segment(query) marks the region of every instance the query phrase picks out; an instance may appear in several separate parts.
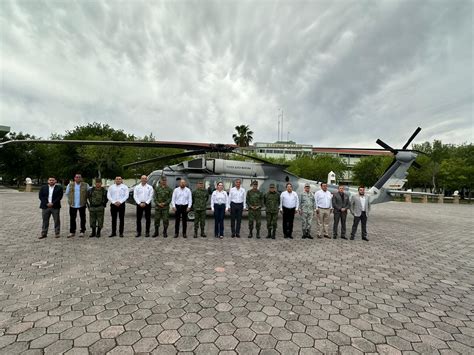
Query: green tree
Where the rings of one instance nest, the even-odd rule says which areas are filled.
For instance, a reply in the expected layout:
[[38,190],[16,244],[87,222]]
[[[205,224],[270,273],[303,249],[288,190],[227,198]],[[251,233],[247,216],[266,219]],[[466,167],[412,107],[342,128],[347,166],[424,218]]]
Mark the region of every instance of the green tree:
[[235,131],[236,129],[237,133],[233,134],[232,137],[234,141],[238,146],[242,147],[246,147],[250,145],[250,144],[253,140],[253,131],[250,130],[248,125],[240,125],[235,127]]
[[323,182],[327,181],[327,177],[330,171],[333,171],[336,175],[336,179],[341,179],[347,168],[346,164],[339,158],[328,155],[323,155],[307,156],[305,155],[288,162],[289,164],[288,171],[293,173],[303,178]]
[[359,185],[373,186],[383,174],[390,164],[393,158],[389,156],[368,156],[360,159],[358,163],[355,164],[352,170],[354,182]]

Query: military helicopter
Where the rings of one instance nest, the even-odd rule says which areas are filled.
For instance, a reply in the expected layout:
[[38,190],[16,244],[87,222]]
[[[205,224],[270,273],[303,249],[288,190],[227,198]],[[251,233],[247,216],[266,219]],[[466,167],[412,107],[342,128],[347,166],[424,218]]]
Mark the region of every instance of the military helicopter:
[[[293,185],[293,190],[299,194],[303,191],[305,184],[310,184],[312,193],[319,190],[321,182],[301,178],[287,171],[287,166],[273,163],[267,160],[240,152],[238,146],[230,144],[218,144],[162,141],[146,142],[116,141],[57,140],[17,140],[0,143],[0,147],[9,144],[18,143],[101,145],[145,147],[178,148],[187,150],[180,153],[153,158],[124,165],[127,168],[160,161],[201,155],[201,157],[186,161],[157,170],[152,171],[148,177],[148,183],[154,187],[161,177],[166,175],[168,183],[172,188],[178,185],[181,179],[185,179],[192,190],[196,185],[197,181],[203,181],[210,194],[215,188],[217,182],[223,182],[225,190],[229,190],[236,179],[241,179],[243,188],[250,189],[252,180],[258,181],[260,190],[267,191],[270,184],[274,183],[278,191],[284,191],[288,182]],[[400,194],[428,194],[426,193],[402,191],[410,165],[419,167],[415,160],[419,152],[407,148],[422,129],[418,127],[401,149],[395,149],[378,138],[376,143],[393,154],[394,158],[391,164],[376,183],[366,192],[372,204],[390,201],[393,195]],[[244,161],[205,157],[209,153],[231,153],[243,156],[254,161]],[[328,181],[328,190],[335,193],[339,187],[334,181]],[[347,189],[348,194],[357,193],[357,189]],[[129,202],[134,203],[131,197]],[[189,218],[193,218],[192,213]]]

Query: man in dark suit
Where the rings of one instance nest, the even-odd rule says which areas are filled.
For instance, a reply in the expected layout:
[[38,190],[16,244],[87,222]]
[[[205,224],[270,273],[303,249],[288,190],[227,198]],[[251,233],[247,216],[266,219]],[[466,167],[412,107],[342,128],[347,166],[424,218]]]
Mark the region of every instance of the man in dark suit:
[[358,189],[358,194],[352,196],[351,198],[350,209],[351,213],[354,217],[350,239],[354,240],[357,230],[359,222],[361,222],[362,236],[362,240],[368,241],[367,234],[367,221],[371,206],[369,198],[370,197],[365,195],[365,187],[361,185]]
[[350,200],[349,196],[345,193],[344,189],[344,185],[340,184],[338,188],[338,192],[333,194],[332,200],[332,204],[334,211],[333,239],[337,239],[338,225],[340,220],[341,224],[341,239],[348,239],[345,237],[346,233],[346,224],[347,212],[350,207]]
[[56,177],[49,177],[48,181],[48,185],[42,186],[39,192],[40,206],[42,210],[42,219],[43,221],[41,234],[39,238],[40,239],[46,238],[49,226],[50,215],[54,216],[53,217],[55,229],[55,237],[58,238],[60,237],[60,210],[61,206],[60,201],[63,196],[63,191],[62,187],[56,184]]

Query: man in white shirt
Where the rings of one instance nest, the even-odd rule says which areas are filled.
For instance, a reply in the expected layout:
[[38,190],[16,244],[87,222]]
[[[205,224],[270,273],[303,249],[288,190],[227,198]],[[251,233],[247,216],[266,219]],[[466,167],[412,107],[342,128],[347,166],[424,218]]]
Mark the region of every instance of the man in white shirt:
[[187,214],[190,210],[192,205],[192,194],[190,189],[186,185],[186,180],[181,178],[180,184],[173,192],[171,204],[174,212],[175,212],[175,233],[174,238],[177,238],[179,235],[179,226],[182,219],[183,225],[183,238],[187,238],[186,232],[187,230]]
[[317,220],[317,227],[318,225],[317,237],[321,238],[322,234],[325,238],[329,238],[329,225],[330,215],[332,211],[332,194],[327,189],[327,183],[322,182],[321,185],[321,189],[315,193],[315,197]]
[[146,228],[145,237],[150,237],[151,211],[151,203],[154,194],[154,190],[152,186],[146,183],[148,180],[146,175],[142,175],[140,184],[135,186],[133,195],[135,202],[137,206],[136,211],[136,220],[137,232],[136,236],[137,238],[141,236],[142,226],[141,221],[144,213],[145,214]]
[[246,193],[245,189],[241,185],[241,180],[236,178],[235,182],[235,186],[230,189],[229,194],[230,207],[231,221],[231,237],[233,238],[235,237],[240,238],[240,233],[242,214],[244,209],[246,209]]
[[354,217],[350,239],[353,240],[357,231],[358,225],[361,221],[362,236],[362,240],[368,241],[367,234],[367,230],[366,226],[369,213],[371,205],[370,204],[369,197],[365,195],[365,187],[361,185],[358,189],[358,194],[352,196],[350,205],[350,209],[351,213]]
[[297,193],[292,191],[292,185],[289,181],[286,185],[286,191],[282,192],[280,196],[280,211],[283,215],[283,228],[284,238],[293,239],[292,234],[293,230],[294,214],[298,211],[299,207],[299,199]]
[[119,217],[119,236],[123,238],[124,227],[125,203],[129,196],[129,191],[127,186],[123,182],[122,177],[118,176],[115,179],[115,183],[108,188],[107,197],[110,202],[110,208],[112,220],[112,234],[108,237],[116,237],[117,214]]
[[56,184],[56,177],[49,177],[48,181],[48,185],[42,186],[39,192],[39,198],[41,202],[40,207],[42,211],[42,219],[43,221],[41,234],[40,239],[46,238],[49,226],[50,215],[53,215],[55,233],[55,237],[58,238],[60,237],[60,211],[61,205],[60,201],[63,196],[63,191],[62,187]]

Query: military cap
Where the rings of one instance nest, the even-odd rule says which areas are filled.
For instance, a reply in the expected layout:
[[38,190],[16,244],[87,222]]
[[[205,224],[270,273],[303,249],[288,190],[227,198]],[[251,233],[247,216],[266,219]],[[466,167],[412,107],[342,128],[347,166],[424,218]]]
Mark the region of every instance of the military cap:
[[268,186],[271,188],[275,188],[275,184],[273,183],[272,183]]
[[167,179],[167,177],[163,175],[163,176],[160,177],[161,182],[162,181],[166,181]]
[[252,185],[258,185],[258,181],[257,180],[253,180],[255,181],[252,181]]
[[304,187],[310,187],[310,184],[309,183],[305,183]]
[[102,179],[100,178],[96,178],[95,181],[95,183],[100,183],[98,182],[102,183]]

